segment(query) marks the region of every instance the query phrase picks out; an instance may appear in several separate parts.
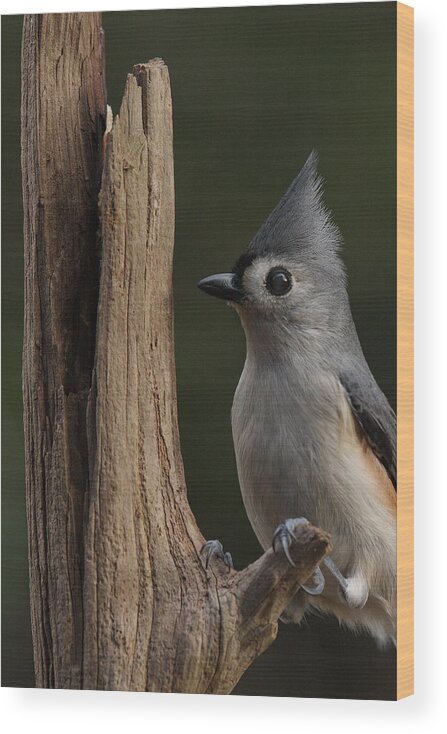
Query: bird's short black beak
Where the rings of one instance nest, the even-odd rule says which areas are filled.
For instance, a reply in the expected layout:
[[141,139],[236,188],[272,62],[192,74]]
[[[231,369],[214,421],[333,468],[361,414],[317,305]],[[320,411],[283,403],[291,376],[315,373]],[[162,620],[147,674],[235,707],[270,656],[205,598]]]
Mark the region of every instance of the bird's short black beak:
[[205,292],[218,298],[238,303],[242,303],[245,299],[245,293],[235,285],[235,275],[232,273],[223,273],[206,277],[199,281],[198,287]]

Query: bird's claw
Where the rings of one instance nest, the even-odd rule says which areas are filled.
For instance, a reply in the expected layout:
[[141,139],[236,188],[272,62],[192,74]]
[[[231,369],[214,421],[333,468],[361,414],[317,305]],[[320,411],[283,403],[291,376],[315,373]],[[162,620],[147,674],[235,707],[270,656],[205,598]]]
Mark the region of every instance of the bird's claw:
[[342,591],[345,593],[348,587],[347,580],[342,574],[337,566],[332,559],[328,555],[324,559],[324,563],[327,568],[338,582]]
[[[279,543],[285,555],[290,564],[294,567],[296,566],[290,554],[289,548],[294,539],[294,531],[299,525],[310,524],[306,518],[295,518],[293,519],[288,519],[277,528],[273,536],[272,543],[273,550],[277,552]],[[314,584],[300,584],[304,591],[311,595],[318,595],[323,592],[325,584],[325,579],[318,565],[313,572],[312,577]]]
[[272,540],[272,547],[275,553],[277,550],[278,543],[280,543],[286,558],[293,567],[296,565],[291,557],[289,549],[291,542],[295,539],[290,525],[291,520],[286,520],[286,522],[279,525],[274,534]]
[[305,584],[301,583],[300,586],[309,594],[314,596],[319,595],[323,592],[325,585],[325,578],[318,565],[314,571],[311,577],[314,582],[314,585],[310,585],[307,581]]
[[[338,582],[341,596],[348,606],[352,608],[362,608],[366,603],[369,593],[369,589],[366,581],[361,576],[357,575],[345,578],[333,560],[327,555],[323,561],[327,569],[334,577]],[[309,523],[305,518],[287,519],[283,524],[279,525],[273,536],[272,543],[273,549],[276,553],[281,547],[289,563],[294,567],[296,566],[290,554],[290,547],[295,538],[294,532],[298,526]],[[308,594],[313,596],[320,595],[323,591],[325,587],[325,578],[319,566],[314,569],[311,579],[314,583],[301,583],[300,586]]]
[[229,570],[234,568],[232,557],[230,552],[225,552],[222,543],[218,540],[210,540],[205,543],[201,550],[201,556],[203,557],[205,564],[205,568],[208,568],[213,558],[217,558],[225,564]]

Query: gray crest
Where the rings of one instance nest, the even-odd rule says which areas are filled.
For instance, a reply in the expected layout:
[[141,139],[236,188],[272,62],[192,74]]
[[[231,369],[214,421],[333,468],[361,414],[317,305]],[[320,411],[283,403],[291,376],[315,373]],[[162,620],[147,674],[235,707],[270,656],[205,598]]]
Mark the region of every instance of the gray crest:
[[317,151],[312,151],[301,170],[277,205],[270,214],[249,245],[247,253],[251,258],[268,254],[273,254],[283,258],[293,257],[303,261],[321,256],[320,266],[329,259],[340,267],[341,263],[337,255],[341,242],[340,231],[333,221],[330,211],[326,209],[323,202],[322,178],[317,171],[318,157]]

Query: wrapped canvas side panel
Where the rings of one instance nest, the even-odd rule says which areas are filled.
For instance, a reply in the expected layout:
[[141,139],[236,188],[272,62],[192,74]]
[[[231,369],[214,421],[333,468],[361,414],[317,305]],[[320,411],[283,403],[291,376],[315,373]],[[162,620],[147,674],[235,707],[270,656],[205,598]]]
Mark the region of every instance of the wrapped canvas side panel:
[[413,552],[414,547],[413,472],[413,249],[413,55],[414,15],[413,8],[397,3],[397,268],[397,365],[398,467],[397,556],[398,560],[397,585],[398,595],[397,618],[398,627],[397,644],[397,697],[402,698],[412,694],[414,689],[414,640],[413,617],[414,613],[413,584],[414,565]]

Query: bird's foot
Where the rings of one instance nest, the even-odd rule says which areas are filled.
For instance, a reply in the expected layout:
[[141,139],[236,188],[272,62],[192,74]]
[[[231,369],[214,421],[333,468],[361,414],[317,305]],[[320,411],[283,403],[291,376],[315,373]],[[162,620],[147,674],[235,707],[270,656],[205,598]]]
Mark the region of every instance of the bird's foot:
[[205,543],[201,550],[201,555],[205,565],[205,568],[208,568],[211,561],[216,558],[223,562],[227,567],[228,570],[234,569],[232,557],[230,552],[225,552],[222,543],[218,540],[210,540]]
[[340,591],[341,595],[349,607],[360,609],[364,607],[369,595],[369,588],[365,579],[358,574],[345,578],[333,560],[329,557],[325,557],[324,563],[328,569],[339,583]]
[[[288,519],[277,528],[273,536],[272,543],[273,550],[277,552],[280,545],[290,564],[295,567],[295,564],[290,554],[289,548],[294,540],[294,532],[296,528],[310,522],[305,518]],[[300,584],[302,589],[311,595],[318,595],[323,592],[325,584],[325,579],[318,565],[314,571],[311,578],[311,583]]]

